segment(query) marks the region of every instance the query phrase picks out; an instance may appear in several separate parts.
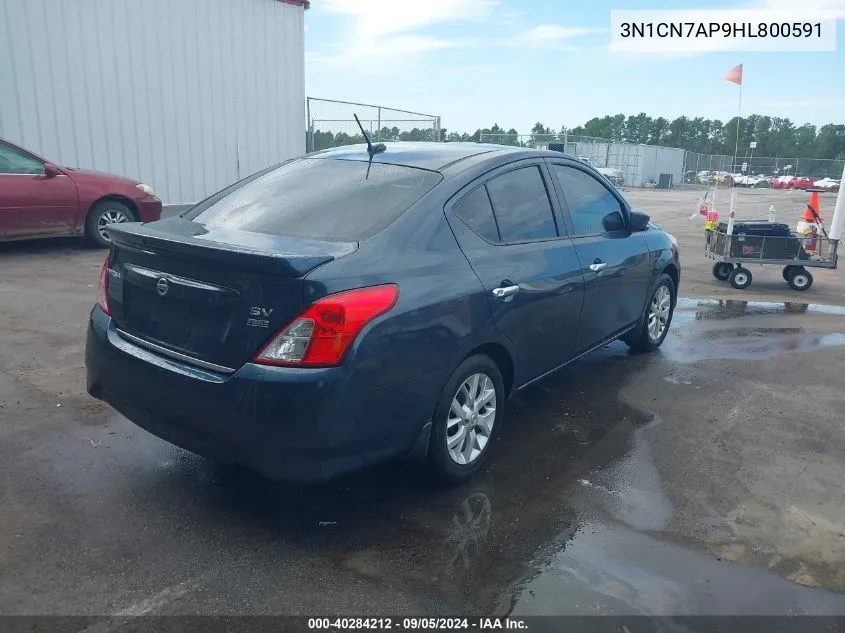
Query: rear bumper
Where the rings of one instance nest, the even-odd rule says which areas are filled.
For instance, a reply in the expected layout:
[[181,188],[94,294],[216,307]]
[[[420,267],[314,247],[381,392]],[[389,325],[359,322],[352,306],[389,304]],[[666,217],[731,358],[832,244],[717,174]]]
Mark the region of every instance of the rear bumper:
[[173,444],[218,461],[243,465],[269,478],[300,483],[321,481],[375,463],[408,456],[423,456],[427,444],[428,424],[446,376],[441,371],[404,383],[381,388],[366,388],[345,368],[303,370],[246,364],[233,375],[224,376],[157,355],[124,340],[117,332],[111,319],[96,307],[91,313],[86,345],[87,385],[89,394],[104,401],[140,427]]
[[162,201],[155,196],[148,195],[140,200],[136,200],[140,216],[139,220],[142,222],[151,222],[159,220],[161,218],[162,210]]

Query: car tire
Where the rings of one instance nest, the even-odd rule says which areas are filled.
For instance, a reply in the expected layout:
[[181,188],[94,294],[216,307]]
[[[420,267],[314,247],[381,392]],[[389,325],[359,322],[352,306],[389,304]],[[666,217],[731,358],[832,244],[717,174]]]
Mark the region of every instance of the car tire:
[[447,484],[460,484],[472,478],[488,458],[491,445],[499,430],[503,419],[505,394],[504,383],[500,369],[490,357],[480,354],[471,356],[462,362],[446,383],[435,410],[430,438],[428,457],[430,470],[436,479]]
[[752,275],[750,271],[741,267],[736,267],[731,273],[728,280],[735,289],[741,290],[750,286],[752,282]]
[[795,267],[795,269],[791,271],[788,279],[787,280],[790,287],[795,290],[800,291],[806,291],[813,285],[813,277],[809,271],[802,267]]
[[798,267],[796,266],[786,266],[783,270],[782,275],[784,280],[788,282],[791,275]]
[[714,265],[712,271],[713,275],[717,280],[724,281],[728,279],[730,274],[734,268],[733,264],[728,263],[724,262],[719,262]]
[[96,203],[91,209],[86,217],[85,234],[89,241],[95,246],[107,249],[110,245],[110,240],[103,234],[103,230],[108,224],[117,223],[136,222],[137,218],[135,212],[126,204],[117,200],[107,199]]
[[[648,353],[657,350],[662,344],[668,334],[677,300],[675,284],[669,274],[662,274],[659,278],[651,293],[640,324],[637,328],[622,337],[622,341],[627,344],[632,351],[639,353]],[[668,306],[664,303],[668,299]]]

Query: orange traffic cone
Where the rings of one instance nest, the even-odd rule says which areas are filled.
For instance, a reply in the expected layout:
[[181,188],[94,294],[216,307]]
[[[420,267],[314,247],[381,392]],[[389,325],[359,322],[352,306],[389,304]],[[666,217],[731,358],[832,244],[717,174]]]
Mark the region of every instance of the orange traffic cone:
[[820,211],[819,199],[819,195],[817,191],[812,191],[810,198],[801,220],[805,222],[814,224],[819,221],[823,221]]

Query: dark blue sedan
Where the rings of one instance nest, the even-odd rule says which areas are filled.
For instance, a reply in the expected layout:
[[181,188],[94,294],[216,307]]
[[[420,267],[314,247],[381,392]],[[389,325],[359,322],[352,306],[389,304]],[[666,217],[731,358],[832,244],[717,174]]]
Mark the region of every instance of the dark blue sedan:
[[405,458],[425,460],[438,477],[455,483],[469,478],[484,462],[503,422],[507,396],[616,338],[642,353],[657,349],[666,337],[675,307],[680,270],[677,242],[634,209],[588,164],[561,153],[476,144],[396,143],[369,152],[367,146],[349,146],[313,154],[255,173],[176,216],[148,224],[115,225],[87,335],[88,390],[141,427],[174,444],[222,462],[245,465],[272,479],[315,482],[377,462]]

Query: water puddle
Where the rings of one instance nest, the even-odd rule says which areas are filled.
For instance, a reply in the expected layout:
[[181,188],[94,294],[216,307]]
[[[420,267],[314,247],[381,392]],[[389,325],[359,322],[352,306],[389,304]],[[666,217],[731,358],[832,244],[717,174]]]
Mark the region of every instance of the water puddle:
[[[723,560],[685,546],[668,537],[676,510],[664,489],[649,442],[650,432],[662,421],[654,414],[645,425],[629,425],[604,440],[617,449],[627,441],[628,448],[612,462],[589,469],[564,495],[578,521],[565,529],[541,548],[527,565],[530,571],[503,593],[499,607],[513,616],[550,615],[682,616],[687,615],[845,615],[845,595],[826,590],[799,586],[767,570]],[[723,527],[721,518],[703,515],[696,520],[705,529],[714,530]]]
[[574,536],[567,539],[564,546],[536,567],[536,571],[513,589],[506,599],[510,604],[512,616],[555,614],[578,615],[744,615],[845,615],[845,596],[833,592],[799,586],[766,571],[716,558],[652,536],[619,523],[603,521],[585,523]]
[[661,349],[664,356],[674,362],[683,363],[693,363],[705,360],[758,360],[771,358],[787,354],[804,352],[820,348],[845,346],[845,334],[835,332],[830,334],[806,332],[796,328],[777,329],[773,328],[733,328],[733,329],[696,332],[668,338]]
[[[804,352],[819,348],[845,346],[845,333],[811,331],[815,321],[807,321],[807,327],[798,327],[799,321],[789,321],[789,327],[773,327],[771,321],[761,321],[761,326],[753,326],[751,318],[784,315],[845,315],[845,307],[816,305],[800,303],[773,303],[727,300],[709,300],[679,299],[673,322],[674,328],[661,349],[662,354],[670,360],[681,363],[693,363],[705,360],[760,360],[791,353]],[[687,379],[671,376],[665,379],[673,384],[691,384]],[[741,324],[718,323],[742,319]],[[713,327],[706,327],[706,322],[713,322]]]

